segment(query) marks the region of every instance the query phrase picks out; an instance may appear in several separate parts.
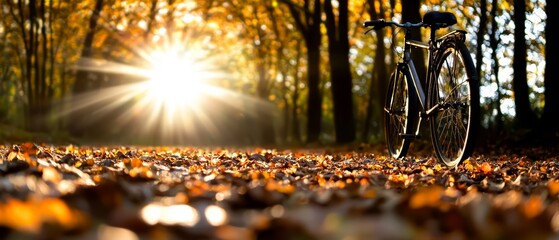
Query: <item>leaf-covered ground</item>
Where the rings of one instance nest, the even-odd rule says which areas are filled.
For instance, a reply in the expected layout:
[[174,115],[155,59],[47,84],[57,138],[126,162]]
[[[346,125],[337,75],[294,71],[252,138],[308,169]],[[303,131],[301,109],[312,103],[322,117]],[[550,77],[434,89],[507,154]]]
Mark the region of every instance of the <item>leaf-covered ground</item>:
[[162,147],[85,147],[41,145],[26,143],[0,147],[0,238],[15,239],[27,238],[144,239],[413,239],[421,238],[484,239],[539,239],[559,236],[559,156],[541,148],[514,152],[500,151],[478,154],[455,169],[448,169],[437,163],[430,153],[401,160],[389,159],[382,150],[324,150],[212,149]]

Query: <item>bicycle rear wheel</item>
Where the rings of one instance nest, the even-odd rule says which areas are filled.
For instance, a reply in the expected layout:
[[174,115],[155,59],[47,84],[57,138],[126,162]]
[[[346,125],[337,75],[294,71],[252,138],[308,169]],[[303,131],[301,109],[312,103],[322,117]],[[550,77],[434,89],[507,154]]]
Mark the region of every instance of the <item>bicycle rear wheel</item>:
[[456,166],[471,155],[479,122],[479,83],[476,77],[476,70],[469,52],[463,42],[455,39],[446,39],[442,44],[435,58],[435,67],[436,73],[434,77],[430,82],[428,106],[431,108],[436,107],[429,117],[430,123],[432,142],[439,160],[444,164],[450,167]]
[[390,155],[395,158],[401,158],[406,155],[411,139],[404,136],[411,133],[413,128],[413,114],[409,114],[416,112],[415,107],[413,93],[408,85],[407,79],[411,79],[409,72],[405,68],[399,67],[391,76],[385,101],[384,114],[385,139],[387,144],[388,150]]

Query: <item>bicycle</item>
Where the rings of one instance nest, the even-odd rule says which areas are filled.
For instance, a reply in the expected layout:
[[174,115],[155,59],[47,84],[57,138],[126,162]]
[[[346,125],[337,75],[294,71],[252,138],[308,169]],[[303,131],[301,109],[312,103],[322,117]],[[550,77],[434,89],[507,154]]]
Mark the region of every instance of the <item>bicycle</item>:
[[[390,78],[385,100],[384,117],[385,139],[387,143],[389,154],[396,159],[404,158],[412,140],[418,138],[422,120],[426,118],[430,124],[431,140],[439,161],[449,167],[455,167],[463,161],[471,156],[479,121],[479,82],[477,78],[476,69],[469,52],[465,44],[466,32],[462,30],[454,30],[437,39],[435,34],[438,29],[449,27],[457,23],[456,17],[450,12],[429,12],[423,17],[423,21],[418,23],[399,23],[382,19],[365,21],[363,27],[372,27],[364,33],[390,26],[399,27],[405,29],[404,40],[404,49],[402,56]],[[424,82],[428,92],[424,90],[411,57],[411,47],[424,49],[428,50],[428,62],[427,71]],[[427,43],[420,41],[410,40],[410,29],[423,27],[431,28],[430,38]]]

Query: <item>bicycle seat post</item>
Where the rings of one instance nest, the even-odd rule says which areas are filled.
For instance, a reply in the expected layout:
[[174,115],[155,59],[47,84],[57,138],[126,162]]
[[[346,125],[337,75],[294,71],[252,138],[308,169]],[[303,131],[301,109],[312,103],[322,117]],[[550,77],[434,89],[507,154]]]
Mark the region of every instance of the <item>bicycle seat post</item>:
[[430,30],[430,37],[429,42],[433,43],[433,47],[434,45],[435,40],[436,42],[436,31],[439,29],[437,28],[433,26],[432,26]]

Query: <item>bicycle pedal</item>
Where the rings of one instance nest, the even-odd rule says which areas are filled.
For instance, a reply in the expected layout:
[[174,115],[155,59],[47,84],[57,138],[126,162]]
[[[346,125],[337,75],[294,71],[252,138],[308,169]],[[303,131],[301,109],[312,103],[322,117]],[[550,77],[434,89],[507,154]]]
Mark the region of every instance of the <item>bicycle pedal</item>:
[[400,136],[405,139],[419,139],[420,137],[419,135],[413,134],[401,134],[398,136]]

